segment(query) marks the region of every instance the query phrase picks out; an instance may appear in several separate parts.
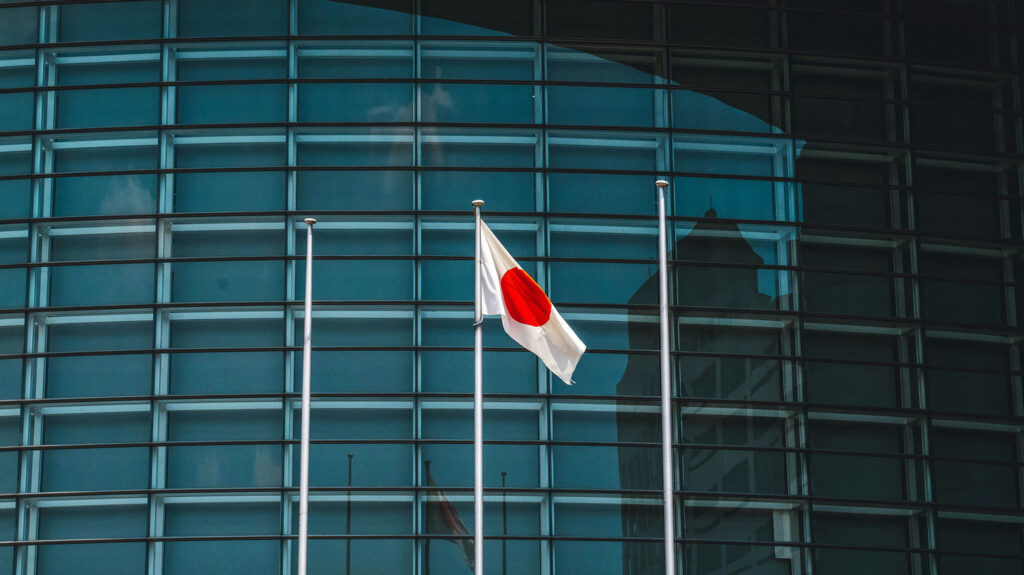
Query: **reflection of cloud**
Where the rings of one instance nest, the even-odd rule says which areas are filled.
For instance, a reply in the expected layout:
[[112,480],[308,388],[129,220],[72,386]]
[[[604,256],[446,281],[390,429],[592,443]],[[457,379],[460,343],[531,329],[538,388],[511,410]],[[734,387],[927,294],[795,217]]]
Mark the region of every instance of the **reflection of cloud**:
[[140,175],[127,175],[113,178],[112,183],[101,204],[101,213],[110,214],[140,214],[155,211],[151,192],[143,186]]

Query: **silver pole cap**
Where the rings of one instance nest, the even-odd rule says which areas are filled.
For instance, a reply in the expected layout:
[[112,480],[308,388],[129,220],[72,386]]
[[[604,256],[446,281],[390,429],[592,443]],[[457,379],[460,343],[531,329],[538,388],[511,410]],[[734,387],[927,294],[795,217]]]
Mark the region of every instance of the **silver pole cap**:
[[663,179],[660,179],[655,182],[656,186],[660,188],[665,188],[669,186],[669,182]]
[[477,199],[472,201],[472,205],[476,207],[479,207],[484,205],[484,201],[480,199]]
[[311,218],[305,218],[304,221],[307,225],[312,225],[317,223],[317,219],[309,217]]

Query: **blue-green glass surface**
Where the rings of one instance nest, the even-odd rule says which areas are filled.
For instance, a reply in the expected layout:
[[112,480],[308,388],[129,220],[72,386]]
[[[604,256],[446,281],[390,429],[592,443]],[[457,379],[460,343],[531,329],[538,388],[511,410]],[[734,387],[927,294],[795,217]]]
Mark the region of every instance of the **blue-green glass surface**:
[[286,152],[283,145],[262,143],[199,145],[177,147],[175,152],[177,168],[226,168],[224,172],[208,171],[178,174],[175,178],[174,210],[180,212],[203,212],[240,210],[253,211],[281,210],[285,204],[285,177],[283,173],[263,171],[231,172],[231,167],[282,166],[286,165]]
[[[227,351],[223,352],[178,353],[171,356],[170,391],[176,394],[243,394],[279,392],[282,388],[284,377],[284,352]],[[171,346],[178,349],[279,347],[284,344],[281,332],[283,322],[279,320],[254,318],[232,319],[214,319],[193,321],[183,320],[172,322],[170,337]]]
[[[115,448],[85,448],[50,450],[42,453],[41,491],[101,491],[125,489],[143,489],[149,486],[149,449],[145,447],[119,447]],[[149,440],[151,420],[149,411],[106,413],[100,412],[83,414],[53,415],[45,418],[43,439],[46,444],[88,444],[145,442]]]

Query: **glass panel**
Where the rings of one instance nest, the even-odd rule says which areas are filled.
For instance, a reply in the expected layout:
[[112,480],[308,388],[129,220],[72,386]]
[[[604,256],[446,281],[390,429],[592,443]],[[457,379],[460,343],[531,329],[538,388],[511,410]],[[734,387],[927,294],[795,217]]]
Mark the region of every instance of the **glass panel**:
[[38,26],[39,12],[38,8],[30,6],[14,7],[0,8],[0,46],[10,46],[36,43],[38,35]]
[[[341,485],[376,486],[407,486],[413,483],[413,445],[396,443],[365,443],[355,444],[328,443],[310,445],[310,486],[336,488]],[[339,441],[348,439],[357,440],[402,439],[413,437],[413,411],[407,406],[396,404],[390,409],[362,407],[354,402],[351,409],[312,409],[311,414],[311,440]],[[293,448],[291,485],[298,485],[300,480],[300,451]],[[296,405],[293,422],[292,438],[301,438],[301,422],[300,407]],[[382,532],[403,533],[408,532],[408,525],[392,525]],[[384,517],[377,519],[383,526],[390,524]],[[351,463],[352,478],[349,482],[348,469]],[[358,531],[365,531],[365,526],[355,526]],[[336,526],[330,533],[339,533]],[[387,503],[375,503],[386,508]],[[362,503],[363,507],[376,504]]]
[[1014,508],[1018,506],[1017,468],[1012,463],[1016,462],[1014,437],[1010,435],[961,429],[933,428],[931,434],[933,456],[1005,463],[1001,464],[967,463],[960,461],[933,461],[935,498],[940,503],[964,506]]
[[[413,120],[413,85],[400,83],[370,83],[366,82],[336,83],[299,83],[299,120],[310,122],[407,122]],[[413,71],[412,45],[401,43],[382,43],[378,44],[344,45],[337,47],[328,44],[321,49],[300,50],[299,73],[301,78],[326,79],[411,78]],[[350,160],[347,165],[360,165],[356,160]]]
[[[420,89],[420,108],[421,120],[426,122],[489,123],[529,124],[534,122],[534,89],[533,85],[509,84],[503,85],[422,83]],[[460,45],[422,47],[421,76],[425,79],[493,80],[498,81],[512,80],[527,81],[534,79],[535,51],[534,47],[508,46],[496,46],[483,49],[474,46]]]
[[894,312],[894,300],[892,278],[881,275],[860,275],[855,272],[887,273],[891,271],[891,254],[886,250],[841,247],[831,244],[816,245],[804,242],[801,247],[803,264],[809,268],[841,270],[848,273],[808,271],[802,273],[805,309],[812,312],[832,314],[846,314],[864,316],[891,316]]
[[[323,393],[355,392],[374,393],[395,393],[412,391],[414,381],[415,353],[410,350],[361,350],[312,351],[311,386]],[[391,347],[412,346],[414,325],[411,311],[407,317],[391,317],[386,312],[377,317],[374,311],[347,317],[316,317],[316,347],[353,346]],[[301,353],[296,352],[293,389],[301,389]],[[302,334],[302,321],[296,320],[295,334]],[[422,370],[427,366],[427,356],[422,355],[420,366]],[[432,330],[434,326],[425,326]]]
[[681,325],[678,337],[679,351],[711,354],[711,357],[683,357],[678,360],[678,369],[680,373],[683,397],[731,398],[742,399],[781,400],[780,361],[771,359],[732,357],[715,357],[714,355],[748,354],[758,356],[780,354],[779,333],[773,330],[729,327],[713,325]]
[[890,139],[892,121],[888,116],[887,105],[877,101],[886,97],[885,80],[881,73],[866,72],[860,77],[850,75],[846,76],[813,74],[805,72],[794,72],[791,82],[791,88],[795,95],[791,99],[792,126],[794,134],[834,138],[879,141]]
[[546,13],[547,35],[572,38],[588,38],[644,40],[652,39],[653,29],[652,17],[654,8],[648,4],[624,1],[600,0],[549,0],[546,4]]
[[[354,501],[350,504],[337,501],[314,501],[310,501],[309,528],[310,535],[337,535],[342,532],[363,535],[398,535],[408,533],[413,521],[413,508],[407,502],[377,501]],[[386,540],[358,539],[347,541],[339,539],[310,539],[308,546],[308,562],[309,572],[332,572],[342,565],[351,566],[351,573],[370,572],[385,572],[400,573],[408,571],[414,560],[414,541],[391,539]],[[297,506],[293,506],[292,530],[297,533]],[[441,553],[447,543],[436,543],[434,547],[435,557]],[[293,573],[297,562],[297,553],[292,553]],[[407,479],[402,484],[409,485]],[[434,572],[444,572],[439,568]]]
[[[54,178],[53,216],[141,214],[153,213],[157,211],[158,178],[157,174],[129,174]],[[159,167],[158,150],[154,147],[133,146],[112,148],[104,147],[58,150],[55,154],[55,172],[94,172],[155,170]]]
[[[286,84],[267,83],[250,85],[231,84],[217,85],[186,85],[177,87],[177,117],[180,124],[283,122],[287,119],[287,100],[288,88]],[[287,78],[287,63],[283,58],[266,60],[257,58],[231,59],[180,60],[177,67],[177,79],[181,81],[210,81]],[[253,10],[243,9],[247,14],[252,14]]]
[[[118,448],[61,449],[44,451],[42,455],[42,491],[71,491],[141,489],[149,488],[150,460],[148,447],[116,447]],[[44,418],[44,443],[48,445],[63,444],[87,444],[147,442],[150,438],[151,417],[148,411],[115,413],[95,413],[68,415],[49,415]]]
[[[146,537],[148,524],[148,507],[140,505],[122,505],[95,507],[43,508],[39,510],[39,539],[78,539],[136,537]],[[146,544],[142,542],[125,543],[95,543],[72,545],[43,545],[38,548],[36,572],[40,575],[57,575],[71,572],[92,575],[120,574],[128,575],[144,571],[146,564]]]
[[940,518],[936,530],[939,550],[952,552],[1003,555],[1017,555],[1019,558],[1008,558],[982,557],[966,555],[940,554],[938,560],[941,575],[952,575],[978,569],[987,574],[996,575],[1014,575],[1020,572],[1024,566],[1019,556],[1022,552],[1020,525],[1005,523],[991,523],[979,521],[958,521]]
[[[0,395],[0,399],[16,399],[22,397],[22,359],[0,359]],[[0,355],[9,354],[20,354],[25,352],[24,327],[20,326],[0,327]],[[14,469],[12,466],[7,469]]]
[[832,549],[818,549],[815,553],[815,563],[820,572],[843,575],[863,574],[866,570],[889,574],[907,574],[911,572],[907,554],[894,552],[871,551],[862,548],[869,547],[902,548],[907,546],[908,537],[906,520],[902,518],[814,513],[814,538],[816,542],[828,545],[860,547],[856,550]]
[[[28,273],[26,268],[11,267],[7,268],[0,267],[0,309],[8,308],[12,309],[23,308],[28,304],[26,298]],[[5,237],[0,234],[0,265],[23,264],[29,260],[29,242],[26,232],[23,237]],[[20,230],[24,230],[24,227],[4,229],[0,228],[0,233],[9,231],[16,235],[21,235]]]
[[688,5],[672,5],[669,14],[669,33],[672,41],[689,44],[718,44],[747,47],[768,46],[772,38],[769,32],[774,13],[768,10],[744,7]]
[[[707,87],[707,89],[672,89],[672,126],[681,129],[770,133],[777,131],[773,124],[773,103],[777,98],[750,92],[771,90],[773,73],[770,62],[730,60],[716,61],[683,53],[673,57],[672,78],[674,83],[685,86]],[[717,91],[722,89],[735,91]]]
[[59,34],[61,42],[91,41],[107,41],[158,38],[162,32],[162,3],[158,1],[135,1],[128,10],[118,3],[106,3],[66,5],[60,7],[60,17]]
[[[814,454],[809,457],[814,495],[847,499],[865,499],[883,501],[894,501],[904,499],[902,459],[894,457],[876,457],[856,455],[828,454]],[[808,428],[809,446],[815,449],[886,454],[898,454],[902,452],[900,428],[894,426],[872,425],[848,422],[811,421]]]
[[[46,361],[46,397],[84,397],[137,396],[150,394],[153,364],[152,356],[148,354],[102,355],[50,357]],[[47,335],[48,352],[76,352],[130,350],[145,350],[153,347],[154,328],[151,322],[135,322],[131,323],[112,322],[87,324],[61,324],[48,326]]]
[[[19,451],[5,451],[0,453],[0,492],[7,493],[17,493],[19,489]],[[22,442],[22,425],[20,416],[0,417],[0,446],[9,447],[20,446]],[[21,381],[14,381],[15,385]],[[14,397],[21,397],[19,393]],[[0,519],[5,519],[1,514]]]
[[[618,174],[561,173],[556,171],[548,174],[549,210],[556,212],[612,213],[624,215],[644,214],[655,215],[656,203],[650,176]],[[657,167],[658,140],[651,138],[600,139],[576,133],[549,134],[548,141],[548,166],[553,169],[592,170],[654,171]]]
[[[190,487],[225,488],[252,487],[274,487],[282,485],[282,445],[269,443],[251,445],[209,445],[175,446],[167,447],[167,484],[169,488]],[[173,411],[167,415],[168,441],[183,441],[280,440],[282,435],[282,411],[278,409],[250,410],[237,409],[231,410]],[[226,522],[232,518],[219,507],[211,507],[211,512],[220,508]]]
[[[790,11],[787,16],[787,29],[789,33],[789,47],[799,51],[804,51],[867,56],[879,56],[888,51],[886,45],[888,41],[885,34],[888,22],[882,18],[849,14],[830,14],[817,11]],[[857,6],[858,11],[863,9]]]
[[819,180],[819,182],[805,181],[800,184],[802,203],[803,222],[814,223],[855,226],[890,227],[890,191],[878,187],[889,183],[889,166],[884,164],[831,159],[814,159],[804,156],[796,163],[798,176],[802,180]]
[[413,30],[413,0],[375,0],[372,6],[366,6],[353,2],[338,2],[334,0],[298,0],[298,26],[300,35],[410,35]]
[[[31,215],[31,180],[27,179],[14,179],[0,180],[0,220],[26,218]],[[31,152],[26,149],[22,151],[0,152],[0,176],[26,175],[32,172]],[[5,108],[13,108],[15,112],[19,112],[17,105],[10,105],[0,104],[0,130],[5,130],[4,123]],[[5,102],[5,98],[16,94],[0,95],[0,102]],[[3,72],[0,70],[0,86],[3,85]],[[28,107],[29,111],[32,106],[30,96]]]
[[299,209],[361,210],[410,210],[413,206],[413,190],[414,172],[410,170],[358,170],[346,169],[352,167],[397,167],[413,165],[412,133],[395,133],[383,132],[357,136],[337,136],[338,141],[300,141],[298,145],[298,166],[345,167],[341,170],[302,170],[298,172],[297,202]]
[[[55,92],[57,99],[57,126],[61,128],[74,128],[120,126],[146,126],[159,124],[160,102],[160,89],[156,87],[135,87],[131,88],[83,89],[64,90]],[[106,63],[72,65],[64,64],[59,66],[58,81],[61,86],[158,82],[160,78],[159,62],[142,62],[119,62],[115,65]]]
[[[218,573],[243,572],[252,575],[275,575],[280,573],[281,553],[282,545],[278,540],[231,540],[225,541],[190,541],[168,542],[164,544],[163,568],[165,573],[184,575],[199,573]],[[281,532],[281,512],[279,503],[228,503],[218,502],[201,505],[167,505],[164,532],[169,536],[273,535]]]
[[[967,371],[948,371],[940,369],[929,369],[926,374],[929,406],[936,411],[1002,415],[1010,415],[1013,403],[1008,373],[975,373]],[[940,367],[983,370],[990,371],[1009,371],[1010,367],[1007,349],[1003,346],[956,341],[948,341],[929,339],[926,343],[926,363]]]
[[[420,353],[420,388],[426,392],[451,392],[466,393],[471,391],[473,386],[472,330],[466,329],[464,322],[472,316],[468,315],[460,319],[425,318],[421,320],[422,346],[461,347],[467,351],[424,351]],[[521,348],[505,334],[500,322],[491,320],[483,323],[484,346],[508,348],[508,352],[488,351],[483,352],[483,372],[489,388],[495,393],[536,393],[538,389],[537,358]]]
[[[180,212],[243,211],[268,211],[285,209],[285,176],[283,172],[270,172],[262,171],[185,173],[175,176],[174,210]],[[178,146],[175,150],[177,168],[223,168],[240,167],[285,166],[287,162],[284,144],[247,143],[243,144],[198,145]]]
[[[142,304],[152,302],[155,295],[155,265],[150,263],[70,266],[55,266],[50,269],[50,303],[57,306]],[[50,252],[52,261],[74,261],[138,259],[155,257],[155,233],[120,233],[115,234],[62,235],[51,237]]]
[[[787,535],[795,532],[797,525],[789,525],[796,522],[790,512],[749,510],[737,508],[693,508],[688,506],[685,511],[686,536],[696,539],[715,539],[735,542],[728,544],[710,544],[690,543],[685,546],[686,574],[695,575],[729,573],[764,573],[770,575],[788,575],[792,573],[791,564],[797,549],[735,543],[741,541],[784,541]],[[627,547],[637,544],[626,543]]]
[[[839,404],[865,406],[897,407],[900,395],[899,390],[898,367],[882,365],[860,365],[852,363],[820,362],[809,360],[804,363],[804,387],[807,401],[813,403]],[[802,343],[804,357],[856,362],[894,362],[898,359],[895,341],[886,337],[834,333],[804,331]]]
[[924,166],[916,166],[914,170],[914,181],[917,191],[915,204],[918,209],[918,226],[923,232],[944,236],[956,236],[965,235],[995,238],[1000,237],[999,204],[994,195],[999,192],[999,175],[995,173],[965,171]]
[[[29,130],[33,129],[35,93],[31,91],[0,93],[0,131],[18,131]],[[35,66],[14,66],[0,67],[0,89],[30,87],[35,85]],[[8,24],[0,18],[1,26]],[[5,12],[11,10],[5,8]],[[0,27],[0,33],[4,30]],[[31,9],[34,13],[35,9]]]
[[515,0],[499,3],[481,3],[474,0],[421,0],[420,9],[423,16],[421,23],[421,33],[425,35],[470,35],[474,36],[494,34],[532,36],[534,18],[533,11],[534,3],[530,0]]
[[[238,261],[183,262],[174,263],[173,286],[174,301],[196,301],[205,302],[228,301],[275,301],[284,299],[285,278],[283,272],[286,265],[283,261],[253,259]],[[193,232],[175,231],[173,238],[173,254],[179,258],[198,257],[222,258],[256,256],[278,256],[284,253],[284,236],[280,230],[257,230],[243,231],[197,231]]]
[[[776,419],[744,417],[720,417],[686,414],[682,432],[684,445],[700,443],[701,447],[684,448],[680,456],[685,468],[685,489],[703,492],[752,493],[783,493],[786,489],[786,476],[785,455],[782,450],[784,423]],[[780,451],[749,451],[729,449],[716,449],[711,445],[769,447],[780,448]]]
[[[648,88],[626,88],[583,86],[562,86],[552,85],[547,87],[547,119],[550,124],[586,126],[599,125],[644,127],[654,125],[655,103],[655,90]],[[657,54],[600,52],[593,54],[577,50],[551,47],[547,51],[547,67],[548,79],[553,82],[591,82],[637,84],[654,84],[658,74],[663,73],[661,59]]]
[[[536,175],[531,171],[504,172],[463,170],[452,171],[430,170],[420,172],[421,208],[425,210],[465,210],[480,194],[480,190],[487,190],[487,210],[492,211],[534,211],[537,202],[535,187]],[[508,167],[525,170],[535,168],[537,160],[537,136],[534,132],[516,133],[493,133],[482,134],[470,133],[440,133],[425,135],[420,146],[422,165],[431,167],[490,168]]]
[[288,33],[288,2],[284,0],[271,0],[254,4],[246,0],[178,0],[178,36],[183,37],[216,37],[284,35]]
[[[1002,133],[996,131],[998,117],[992,108],[998,106],[999,98],[997,91],[976,86],[965,86],[959,81],[929,82],[918,80],[911,85],[913,100],[910,113],[912,136],[918,145],[940,148],[970,151],[976,153],[987,151],[992,152],[1002,149]],[[957,117],[955,122],[948,121],[952,117]]]
[[[177,394],[195,394],[270,393],[281,391],[284,378],[284,352],[240,352],[178,353],[171,355],[170,392]],[[235,347],[244,348],[275,347],[284,345],[284,322],[279,319],[219,319],[212,317],[207,320],[174,320],[171,326],[171,343],[175,349],[228,348]]]
[[1003,290],[1001,286],[985,283],[958,283],[956,279],[990,282],[999,282],[1003,279],[999,261],[936,253],[922,253],[919,260],[920,274],[927,276],[947,277],[953,280],[925,279],[921,281],[922,309],[923,318],[935,321],[982,324],[1004,324],[1003,299]]

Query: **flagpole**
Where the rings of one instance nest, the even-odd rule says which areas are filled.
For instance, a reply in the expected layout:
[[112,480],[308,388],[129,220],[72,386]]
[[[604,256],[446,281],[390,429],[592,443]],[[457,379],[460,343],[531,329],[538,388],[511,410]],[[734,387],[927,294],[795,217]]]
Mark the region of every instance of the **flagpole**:
[[302,381],[301,438],[300,457],[300,489],[298,521],[299,525],[298,543],[299,541],[297,575],[306,575],[307,558],[309,455],[311,346],[312,288],[313,240],[313,226],[317,220],[313,218],[306,218],[307,232],[305,294]]
[[481,274],[481,224],[480,209],[485,201],[477,199],[472,202],[475,214],[474,300],[474,557],[475,575],[483,575],[483,507],[482,418],[482,327]]
[[673,441],[669,327],[668,298],[667,236],[665,210],[665,190],[670,183],[660,179],[655,182],[658,192],[659,252],[660,367],[661,383],[662,449],[664,516],[665,562],[665,575],[672,575],[676,574],[675,561],[675,544],[672,448]]

